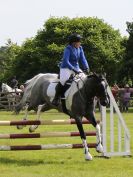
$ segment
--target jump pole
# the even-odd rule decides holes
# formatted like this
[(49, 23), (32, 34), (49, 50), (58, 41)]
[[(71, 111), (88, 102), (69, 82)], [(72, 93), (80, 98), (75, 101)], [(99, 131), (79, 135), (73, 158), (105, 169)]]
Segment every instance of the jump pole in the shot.
[[(0, 134), (0, 139), (14, 139), (29, 138), (40, 138), (55, 137), (71, 137), (80, 136), (80, 133), (78, 132), (45, 132), (43, 133), (39, 133), (25, 134), (27, 133), (23, 134)], [(94, 131), (90, 132), (85, 132), (86, 136), (96, 136), (96, 132), (92, 132)]]
[[(22, 145), (10, 146), (4, 146), (6, 145), (0, 146), (0, 151), (12, 151), (27, 150), (43, 150), (58, 149), (76, 149), (83, 148), (83, 145), (81, 144), (50, 144), (46, 145), (26, 145), (20, 146)], [(90, 143), (89, 145), (88, 143), (88, 148), (94, 148), (96, 147), (96, 143)]]
[[(73, 119), (69, 119), (71, 120), (29, 120), (13, 121), (0, 121), (0, 126), (9, 126), (24, 125), (65, 125), (76, 124), (75, 120)], [(90, 124), (90, 122), (88, 120), (84, 119), (82, 120), (82, 124)]]

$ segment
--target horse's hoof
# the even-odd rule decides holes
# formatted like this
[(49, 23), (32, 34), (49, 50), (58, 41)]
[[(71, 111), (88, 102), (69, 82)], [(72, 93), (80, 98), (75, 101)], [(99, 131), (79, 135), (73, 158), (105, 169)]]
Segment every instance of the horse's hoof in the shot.
[(96, 147), (96, 151), (99, 153), (102, 153), (103, 152), (103, 148), (102, 144), (98, 144)]
[(29, 132), (31, 133), (35, 131), (36, 130), (31, 127), (29, 127)]
[(91, 154), (88, 152), (89, 153), (85, 154), (85, 160), (87, 161), (91, 161), (93, 159)]
[(23, 127), (24, 126), (20, 125), (15, 126), (18, 128), (16, 129), (23, 129)]

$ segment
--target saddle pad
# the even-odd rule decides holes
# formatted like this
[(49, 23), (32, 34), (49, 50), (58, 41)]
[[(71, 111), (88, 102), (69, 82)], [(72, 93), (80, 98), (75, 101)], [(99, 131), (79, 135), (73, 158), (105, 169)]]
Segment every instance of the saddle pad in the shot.
[(50, 83), (47, 90), (47, 94), (50, 98), (50, 100), (51, 102), (54, 98), (55, 94), (55, 90), (56, 86), (58, 83), (57, 82), (53, 82), (51, 83)]
[(71, 87), (67, 90), (65, 94), (66, 102), (66, 106), (67, 110), (71, 111), (71, 108), (74, 94), (80, 89), (83, 87), (85, 78), (86, 78), (86, 75), (82, 75), (82, 77), (80, 78), (75, 78), (71, 85)]

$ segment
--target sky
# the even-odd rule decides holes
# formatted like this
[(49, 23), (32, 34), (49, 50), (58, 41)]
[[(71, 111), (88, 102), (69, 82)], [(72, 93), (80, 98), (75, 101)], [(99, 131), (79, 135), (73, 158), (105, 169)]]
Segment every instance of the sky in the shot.
[(103, 20), (110, 25), (115, 29), (119, 29), (122, 36), (128, 36), (128, 33), (126, 31), (126, 21), (133, 22), (133, 0), (0, 0), (0, 46), (5, 45), (9, 38), (14, 42), (20, 45), (28, 38), (36, 36), (38, 30), (42, 29), (44, 24), (51, 16), (60, 17), (66, 16), (71, 18), (78, 17), (97, 17)]

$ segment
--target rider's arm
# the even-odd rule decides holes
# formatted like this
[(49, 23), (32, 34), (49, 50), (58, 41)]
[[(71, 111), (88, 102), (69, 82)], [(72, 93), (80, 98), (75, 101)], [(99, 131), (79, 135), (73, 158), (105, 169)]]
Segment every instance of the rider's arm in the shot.
[(89, 67), (88, 63), (84, 54), (84, 52), (81, 46), (80, 48), (80, 61), (84, 70), (89, 69)]
[(70, 59), (70, 49), (66, 48), (64, 51), (63, 62), (63, 67), (69, 68), (70, 70), (74, 70), (74, 68), (69, 61)]

